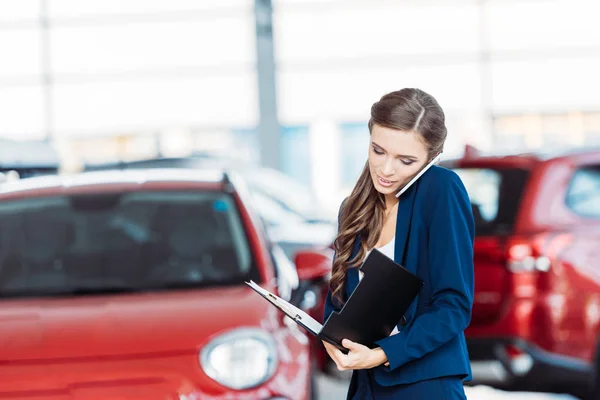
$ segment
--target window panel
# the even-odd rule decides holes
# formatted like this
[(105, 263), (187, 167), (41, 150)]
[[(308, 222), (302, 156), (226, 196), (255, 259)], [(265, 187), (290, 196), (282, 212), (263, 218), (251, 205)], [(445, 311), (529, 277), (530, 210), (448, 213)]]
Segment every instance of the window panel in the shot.
[(44, 121), (43, 102), (43, 95), (41, 86), (30, 86), (28, 87), (9, 87), (0, 89), (0, 137), (7, 137), (17, 139), (36, 139), (44, 137), (43, 126)]
[(0, 30), (0, 78), (35, 75), (40, 74), (40, 32), (36, 29), (24, 29), (22, 30)]
[(600, 58), (574, 58), (572, 59), (549, 59), (537, 61), (499, 62), (494, 63), (492, 71), (493, 87), (493, 105), (498, 110), (518, 110), (523, 108), (536, 110), (543, 109), (559, 110), (596, 107), (600, 106), (600, 100), (597, 95), (600, 91), (600, 80), (596, 79), (600, 67)]
[(233, 128), (231, 130), (232, 144), (228, 150), (230, 157), (236, 159), (243, 160), (249, 163), (259, 163), (260, 159), (260, 146), (257, 128)]
[(341, 138), (340, 148), (341, 170), (341, 183), (342, 187), (353, 187), (358, 179), (363, 169), (368, 157), (370, 136), (367, 121), (359, 123), (343, 123), (340, 128)]
[(236, 76), (130, 82), (105, 82), (71, 85), (58, 85), (55, 89), (55, 119), (57, 130), (75, 134), (84, 134), (92, 132), (111, 132), (134, 129), (159, 129), (167, 127), (202, 125), (217, 126), (252, 125), (257, 123), (257, 113), (255, 75), (252, 71)]
[(255, 61), (253, 26), (251, 18), (229, 18), (220, 20), (197, 22), (158, 23), (131, 24), (114, 26), (101, 26), (57, 28), (53, 31), (53, 68), (58, 73), (71, 73), (86, 74), (128, 71), (143, 71), (181, 67), (239, 65), (249, 66)]
[(310, 185), (311, 181), (310, 172), (310, 158), (309, 131), (308, 126), (289, 126), (281, 128), (281, 149), (280, 153), (282, 172), (294, 178), (300, 182)]
[(560, 151), (573, 146), (578, 146), (582, 144), (582, 138), (581, 126), (578, 124), (573, 124), (572, 116), (568, 114), (560, 114), (558, 115), (546, 115), (542, 118), (543, 140), (543, 148), (546, 150), (553, 150)]
[(382, 60), (368, 58), (375, 56), (448, 53), (453, 52), (475, 52), (478, 47), (478, 15), (476, 6), (462, 2), (440, 3), (425, 7), (421, 4), (408, 6), (403, 2), (389, 2), (372, 4), (365, 2), (361, 4), (351, 4), (338, 7), (324, 7), (317, 5), (298, 9), (291, 5), (288, 13), (285, 2), (279, 6), (274, 16), (274, 29), (277, 60), (284, 63), (301, 63), (313, 60), (325, 61), (332, 58), (365, 58), (360, 62), (378, 65)]
[(371, 105), (383, 95), (391, 91), (405, 87), (419, 87), (434, 96), (447, 113), (457, 109), (479, 109), (482, 103), (478, 76), (479, 70), (475, 63), (428, 67), (420, 66), (394, 68), (390, 67), (355, 69), (346, 68), (317, 71), (284, 71), (279, 74), (279, 99), (281, 120), (287, 123), (328, 116), (344, 120), (368, 120)]
[(38, 20), (40, 15), (40, 0), (0, 0), (0, 23), (4, 22), (27, 21)]
[(71, 17), (113, 15), (135, 14), (156, 12), (183, 11), (209, 9), (237, 6), (244, 7), (248, 7), (252, 5), (252, 0), (147, 0), (89, 0), (85, 1), (77, 0), (50, 0), (51, 17)]
[(486, 2), (486, 11), (490, 37), (490, 45), (493, 50), (511, 50), (543, 48), (577, 47), (596, 46), (600, 44), (600, 32), (597, 28), (598, 3), (594, 0), (517, 1), (494, 0)]

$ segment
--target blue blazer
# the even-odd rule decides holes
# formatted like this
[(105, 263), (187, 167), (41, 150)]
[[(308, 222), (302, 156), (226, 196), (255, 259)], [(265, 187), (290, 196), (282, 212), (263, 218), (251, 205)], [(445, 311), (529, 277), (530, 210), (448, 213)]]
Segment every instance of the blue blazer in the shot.
[[(462, 182), (455, 172), (438, 166), (433, 166), (400, 197), (397, 216), (394, 260), (420, 277), (426, 283), (398, 326), (399, 333), (376, 342), (384, 351), (390, 363), (389, 367), (379, 366), (372, 369), (376, 381), (383, 386), (412, 383), (423, 380), (446, 376), (457, 376), (466, 381), (471, 380), (471, 369), (465, 339), (463, 332), (470, 322), (473, 301), (474, 283), (473, 246), (475, 228), (470, 200)], [(358, 268), (349, 268), (344, 285), (347, 299), (359, 283)], [(329, 292), (325, 305), (324, 322), (333, 310), (340, 311), (339, 303), (333, 301)], [(358, 251), (361, 240), (356, 237), (352, 258)], [(382, 307), (393, 307), (393, 304), (382, 304)]]

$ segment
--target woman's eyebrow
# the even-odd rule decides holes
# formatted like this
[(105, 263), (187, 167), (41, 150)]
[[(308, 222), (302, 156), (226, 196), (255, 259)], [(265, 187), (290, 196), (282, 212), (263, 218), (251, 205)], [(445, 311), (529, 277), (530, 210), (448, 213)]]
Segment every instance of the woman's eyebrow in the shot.
[[(397, 154), (396, 157), (401, 158), (405, 158), (410, 159), (414, 161), (418, 161), (418, 157), (410, 155)], [(372, 142), (372, 144), (382, 151), (385, 151), (385, 149), (376, 143), (374, 142)]]

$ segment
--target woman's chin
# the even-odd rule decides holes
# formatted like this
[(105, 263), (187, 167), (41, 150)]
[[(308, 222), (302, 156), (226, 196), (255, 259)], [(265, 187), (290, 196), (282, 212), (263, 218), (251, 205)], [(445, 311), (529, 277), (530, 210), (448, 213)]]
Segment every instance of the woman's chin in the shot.
[(378, 184), (377, 185), (376, 183), (375, 188), (379, 193), (386, 195), (394, 193), (398, 190), (397, 189), (396, 185), (391, 186), (389, 187), (385, 187)]

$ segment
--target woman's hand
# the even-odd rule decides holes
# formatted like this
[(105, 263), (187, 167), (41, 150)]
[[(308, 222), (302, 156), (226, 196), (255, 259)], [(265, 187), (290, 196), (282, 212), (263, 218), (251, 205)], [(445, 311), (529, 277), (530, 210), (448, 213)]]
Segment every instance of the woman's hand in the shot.
[(336, 347), (324, 341), (322, 341), (329, 355), (335, 363), (339, 371), (349, 370), (370, 369), (385, 363), (386, 366), (390, 364), (387, 361), (387, 357), (382, 349), (380, 348), (371, 349), (361, 344), (353, 342), (347, 339), (343, 339), (342, 345), (349, 350), (348, 354), (344, 354)]

